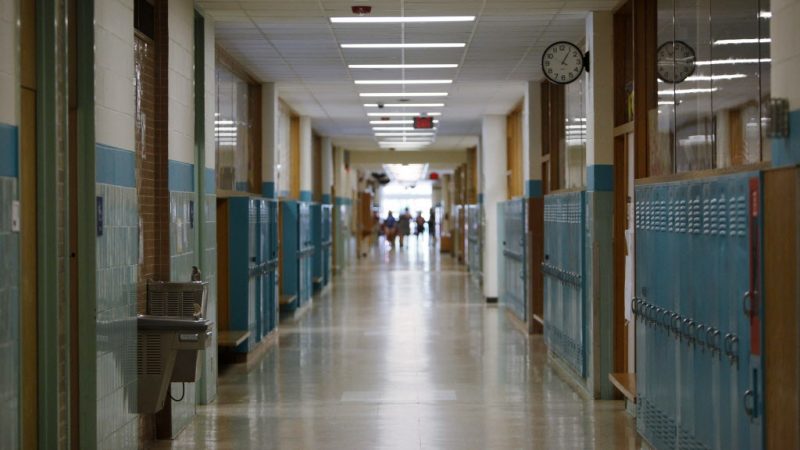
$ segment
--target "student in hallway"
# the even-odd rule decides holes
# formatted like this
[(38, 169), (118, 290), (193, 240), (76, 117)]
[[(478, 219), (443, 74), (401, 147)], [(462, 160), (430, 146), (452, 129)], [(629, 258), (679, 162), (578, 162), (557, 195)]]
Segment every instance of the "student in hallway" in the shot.
[(410, 235), (410, 228), (411, 216), (408, 208), (406, 208), (400, 215), (398, 219), (397, 226), (397, 232), (399, 236), (400, 247), (402, 248), (404, 245), (404, 237)]
[(385, 238), (390, 243), (393, 248), (395, 244), (395, 239), (397, 228), (397, 221), (393, 215), (392, 211), (389, 211), (387, 217), (384, 221), (383, 225)]

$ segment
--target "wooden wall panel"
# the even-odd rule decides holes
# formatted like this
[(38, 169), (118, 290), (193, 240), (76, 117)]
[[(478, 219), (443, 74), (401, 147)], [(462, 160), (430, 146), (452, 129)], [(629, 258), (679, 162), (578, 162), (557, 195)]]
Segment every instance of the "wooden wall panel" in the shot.
[(290, 193), (292, 199), (300, 199), (300, 118), (296, 116), (291, 117), (290, 130)]
[(798, 213), (800, 206), (800, 174), (796, 167), (765, 172), (764, 181), (764, 328), (765, 432), (767, 449), (800, 449), (800, 394), (798, 387), (800, 380), (800, 336), (798, 329), (800, 318), (798, 303), (798, 276), (800, 249), (797, 231), (800, 224)]

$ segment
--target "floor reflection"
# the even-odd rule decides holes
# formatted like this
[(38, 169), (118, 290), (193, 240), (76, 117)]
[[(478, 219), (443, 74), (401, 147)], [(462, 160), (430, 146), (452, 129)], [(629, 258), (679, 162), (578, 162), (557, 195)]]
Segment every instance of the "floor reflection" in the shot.
[(379, 242), (367, 257), (358, 260), (315, 300), (312, 309), (296, 321), (282, 321), (278, 343), (249, 372), (238, 366), (221, 371), (218, 402), (198, 409), (198, 416), (176, 441), (155, 443), (152, 448), (199, 448), (222, 449), (271, 448), (303, 449), (310, 448), (353, 449), (392, 448), (466, 448), (619, 449), (640, 447), (632, 422), (620, 402), (584, 402), (546, 365), (546, 351), (541, 337), (527, 338), (512, 328), (501, 307), (485, 306), (480, 290), (452, 257), (439, 255), (426, 239), (411, 236), (402, 249)]

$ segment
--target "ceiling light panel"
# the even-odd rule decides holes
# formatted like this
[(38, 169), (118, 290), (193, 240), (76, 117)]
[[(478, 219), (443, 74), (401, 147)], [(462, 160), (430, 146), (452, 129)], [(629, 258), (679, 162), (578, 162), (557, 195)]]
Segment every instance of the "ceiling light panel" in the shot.
[[(383, 104), (383, 107), (396, 108), (412, 107), (417, 108), (436, 108), (443, 107), (446, 105), (443, 103), (390, 103), (386, 104)], [(364, 105), (364, 107), (369, 108), (376, 108), (380, 106), (377, 104), (369, 103)]]
[(432, 136), (436, 133), (428, 132), (419, 133), (405, 132), (376, 132), (375, 135), (377, 137), (388, 137), (397, 136), (406, 137), (427, 136)]
[(466, 43), (383, 43), (381, 44), (341, 44), (341, 47), (345, 49), (413, 49), (436, 48), (461, 48), (465, 47)]
[(353, 82), (357, 85), (429, 85), (452, 84), (454, 80), (443, 79), (441, 80), (356, 80)]
[[(414, 120), (371, 120), (369, 124), (376, 125), (410, 125), (414, 123)], [(438, 124), (439, 120), (434, 119), (433, 122), (434, 124)]]
[(330, 17), (331, 23), (375, 24), (376, 23), (430, 23), (453, 22), (471, 22), (475, 20), (475, 16), (426, 16), (406, 17), (395, 16), (391, 17), (383, 16), (359, 16), (355, 17)]
[(443, 64), (436, 63), (434, 64), (351, 64), (347, 66), (352, 69), (425, 69), (432, 68), (457, 68), (459, 64), (449, 64), (451, 63)]
[(359, 93), (359, 97), (445, 97), (449, 94), (445, 92), (370, 92), (368, 93)]
[[(375, 127), (372, 127), (373, 131), (415, 131), (419, 129), (412, 127), (386, 127), (379, 126)], [(436, 128), (430, 128), (430, 130), (436, 130)]]
[(366, 115), (373, 117), (411, 117), (424, 115), (431, 116), (441, 116), (441, 112), (429, 112), (425, 113), (417, 112), (371, 112)]

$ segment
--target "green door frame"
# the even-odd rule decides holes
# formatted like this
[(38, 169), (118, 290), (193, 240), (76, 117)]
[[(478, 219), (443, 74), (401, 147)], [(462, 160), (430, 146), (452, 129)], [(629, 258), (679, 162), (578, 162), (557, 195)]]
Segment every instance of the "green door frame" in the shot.
[(78, 427), (80, 448), (84, 450), (94, 450), (97, 445), (97, 399), (96, 312), (97, 308), (96, 269), (96, 177), (95, 152), (96, 148), (94, 86), (94, 0), (76, 0), (77, 50), (77, 141), (77, 211), (81, 212), (78, 216), (77, 223), (78, 293), (78, 328), (77, 332), (79, 388), (78, 399), (79, 422)]
[[(36, 66), (37, 92), (36, 107), (38, 224), (37, 228), (38, 350), (38, 421), (39, 449), (57, 448), (61, 437), (69, 443), (74, 424), (69, 421), (77, 418), (80, 449), (96, 449), (96, 348), (95, 179), (94, 92), (94, 0), (83, 0), (74, 2), (77, 40), (75, 49), (69, 48), (67, 11), (70, 5), (69, 0), (59, 2), (36, 0)], [(59, 236), (59, 189), (58, 130), (65, 134), (63, 142), (67, 142), (68, 108), (67, 79), (70, 70), (77, 70), (77, 149), (66, 149), (77, 152), (77, 205), (69, 205), (69, 195), (62, 193), (63, 212), (80, 211), (77, 222), (78, 245), (68, 250), (78, 260), (78, 336), (70, 335), (69, 301), (65, 302), (67, 309), (59, 319), (59, 294), (69, 295), (69, 264), (64, 264), (63, 289), (59, 290), (59, 240), (68, 244), (70, 233), (68, 215), (63, 217), (63, 236)], [(78, 346), (79, 418), (69, 417), (71, 395), (66, 395), (67, 436), (59, 436), (59, 376), (58, 372), (59, 344), (58, 328), (60, 319), (65, 327), (66, 387), (70, 389), (70, 348)], [(77, 68), (68, 67), (66, 55), (57, 56), (56, 48), (59, 44), (64, 52), (77, 51)], [(65, 187), (69, 185), (69, 172), (66, 161), (62, 161)], [(57, 83), (61, 83), (64, 95), (59, 99)]]
[(37, 229), (38, 350), (38, 393), (39, 449), (58, 448), (58, 340), (58, 243), (58, 165), (56, 149), (57, 139), (58, 112), (56, 90), (56, 45), (58, 38), (56, 34), (57, 8), (56, 1), (36, 0), (36, 70), (37, 88), (36, 111), (37, 165), (37, 202), (38, 206)]

